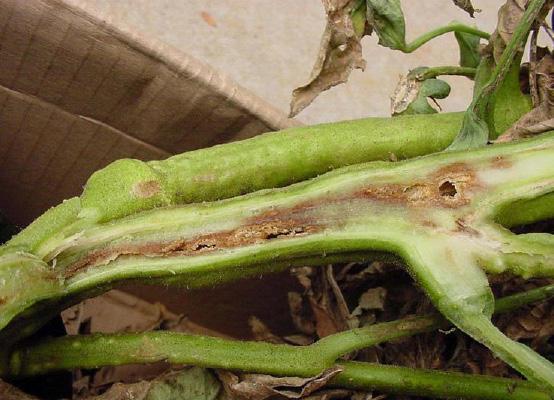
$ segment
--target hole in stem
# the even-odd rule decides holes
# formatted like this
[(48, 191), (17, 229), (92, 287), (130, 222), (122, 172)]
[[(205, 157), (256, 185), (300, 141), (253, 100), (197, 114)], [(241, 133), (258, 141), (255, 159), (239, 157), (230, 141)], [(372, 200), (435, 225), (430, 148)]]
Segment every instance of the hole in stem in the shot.
[(453, 197), (457, 194), (457, 190), (455, 184), (450, 181), (444, 181), (439, 187), (439, 192), (441, 196), (446, 197)]
[(554, 234), (554, 217), (553, 219), (549, 219), (527, 224), (515, 226), (510, 228), (511, 231), (516, 234), (539, 233), (547, 233)]

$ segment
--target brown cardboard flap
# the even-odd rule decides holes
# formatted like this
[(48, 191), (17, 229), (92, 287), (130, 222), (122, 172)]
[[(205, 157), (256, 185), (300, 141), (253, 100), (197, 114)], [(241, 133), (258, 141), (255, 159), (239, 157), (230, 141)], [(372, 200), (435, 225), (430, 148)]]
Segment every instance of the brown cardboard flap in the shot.
[(46, 209), (66, 198), (79, 194), (86, 179), (92, 172), (119, 158), (130, 157), (145, 159), (161, 158), (171, 154), (252, 136), (262, 132), (290, 127), (299, 124), (210, 67), (169, 47), (141, 37), (113, 21), (57, 0), (0, 0), (0, 207), (11, 221), (20, 225), (26, 224)]

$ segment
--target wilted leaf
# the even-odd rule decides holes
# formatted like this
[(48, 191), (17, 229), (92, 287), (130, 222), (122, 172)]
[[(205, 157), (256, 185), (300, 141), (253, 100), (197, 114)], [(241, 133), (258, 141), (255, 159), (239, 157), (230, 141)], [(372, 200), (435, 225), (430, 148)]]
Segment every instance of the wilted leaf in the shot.
[(474, 18), (474, 13), (482, 11), (474, 8), (472, 4), (471, 0), (453, 0), (454, 4), (459, 7), (465, 11), (473, 18)]
[(433, 99), (442, 99), (448, 96), (450, 92), (450, 86), (444, 81), (434, 78), (423, 80), (419, 80), (417, 76), (427, 68), (421, 67), (411, 71), (408, 75), (401, 78), (395, 90), (391, 99), (391, 115), (426, 114), (435, 113), (438, 111), (430, 105), (427, 98)]
[(400, 0), (366, 0), (367, 4), (367, 15), (368, 23), (373, 27), (379, 38), (379, 44), (383, 46), (398, 50), (404, 50), (406, 46), (405, 37), (405, 21), (400, 2)]
[[(495, 62), (498, 63), (499, 60), (522, 17), (529, 1), (527, 0), (507, 0), (505, 4), (498, 10), (498, 23), (496, 29), (491, 36), (487, 47), (494, 57)], [(543, 20), (552, 7), (552, 0), (547, 0), (536, 20)], [(523, 50), (525, 43), (521, 43), (520, 52), (523, 52)]]
[(263, 400), (276, 395), (291, 399), (296, 399), (303, 398), (326, 385), (329, 380), (343, 370), (338, 366), (329, 369), (316, 376), (308, 378), (290, 377), (275, 377), (270, 375), (256, 374), (248, 374), (236, 375), (231, 372), (222, 370), (218, 371), (218, 376), (223, 383), (226, 391), (233, 398), (241, 398), (251, 400)]
[(499, 60), (514, 32), (525, 10), (527, 0), (507, 0), (505, 4), (501, 6), (498, 12), (498, 21), (496, 29), (491, 36), (489, 43), (489, 48), (492, 52), (495, 61), (497, 64)]
[(362, 18), (360, 18), (360, 0), (323, 0), (327, 16), (327, 24), (321, 40), (319, 54), (312, 70), (308, 84), (297, 88), (293, 91), (290, 109), (290, 117), (295, 116), (306, 107), (322, 92), (334, 86), (347, 81), (350, 74), (354, 68), (364, 69), (366, 64), (362, 57), (361, 37), (365, 34), (366, 29), (361, 29), (360, 25), (366, 27), (362, 9)]
[(469, 33), (461, 32), (455, 32), (455, 37), (459, 45), (460, 57), (459, 65), (465, 67), (477, 68), (479, 64), (481, 58), (479, 50), (480, 37)]
[(497, 139), (497, 142), (506, 142), (525, 137), (536, 135), (550, 130), (554, 130), (554, 58), (551, 54), (547, 54), (541, 59), (536, 68), (537, 82), (537, 86), (539, 94), (539, 105), (524, 115), (511, 127)]

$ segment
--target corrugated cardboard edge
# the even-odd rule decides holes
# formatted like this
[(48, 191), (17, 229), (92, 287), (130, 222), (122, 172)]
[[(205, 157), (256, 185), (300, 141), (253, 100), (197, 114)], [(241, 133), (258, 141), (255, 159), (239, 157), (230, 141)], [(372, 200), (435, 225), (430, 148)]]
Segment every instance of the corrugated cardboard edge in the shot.
[(148, 37), (129, 27), (123, 22), (111, 16), (107, 15), (89, 3), (86, 4), (77, 0), (55, 1), (62, 4), (78, 14), (94, 22), (100, 22), (101, 26), (123, 42), (145, 55), (156, 59), (164, 63), (177, 73), (199, 71), (194, 77), (217, 92), (223, 93), (228, 96), (228, 101), (239, 105), (245, 112), (255, 116), (272, 130), (279, 130), (301, 125), (300, 121), (289, 118), (287, 114), (271, 105), (260, 97), (245, 89), (230, 78), (223, 72), (217, 70), (178, 50), (171, 46)]
[(170, 47), (144, 37), (120, 23), (74, 1), (70, 4), (59, 0), (0, 0), (0, 208), (13, 223), (23, 227), (47, 209), (64, 199), (79, 194), (86, 179), (96, 170), (119, 158), (156, 159), (175, 153), (224, 142), (246, 138), (266, 131), (285, 128), (299, 124), (214, 69)]

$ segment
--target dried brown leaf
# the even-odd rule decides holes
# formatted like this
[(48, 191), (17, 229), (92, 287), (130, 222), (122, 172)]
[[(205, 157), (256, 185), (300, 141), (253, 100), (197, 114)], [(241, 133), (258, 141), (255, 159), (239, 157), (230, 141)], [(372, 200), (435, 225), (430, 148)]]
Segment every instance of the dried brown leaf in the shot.
[[(529, 0), (507, 0), (505, 4), (501, 6), (498, 12), (498, 21), (496, 29), (491, 36), (487, 47), (487, 51), (492, 54), (497, 64), (522, 17), (528, 4)], [(551, 9), (553, 4), (553, 0), (548, 0), (545, 4), (538, 17), (537, 20), (543, 20)], [(520, 50), (523, 51), (523, 44)]]
[(5, 400), (38, 400), (38, 398), (27, 394), (15, 387), (1, 380), (0, 381), (0, 399)]
[(288, 300), (290, 311), (291, 316), (293, 323), (297, 330), (306, 335), (313, 335), (315, 332), (315, 324), (312, 317), (308, 315), (307, 310), (304, 305), (304, 301), (302, 295), (296, 292), (288, 292)]
[(453, 0), (454, 4), (465, 11), (473, 18), (474, 18), (474, 13), (482, 11), (479, 9), (475, 9), (472, 4), (471, 0)]
[(364, 311), (375, 310), (383, 310), (384, 308), (387, 291), (384, 287), (377, 287), (376, 288), (372, 288), (363, 293), (359, 300), (358, 306), (354, 310), (352, 314), (356, 316), (362, 315)]
[(276, 335), (271, 332), (271, 331), (261, 320), (254, 316), (251, 316), (248, 321), (250, 327), (255, 340), (269, 342), (269, 343), (282, 344), (286, 342)]
[(305, 289), (303, 296), (311, 309), (315, 326), (315, 331), (320, 338), (342, 331), (349, 329), (350, 324), (355, 324), (355, 321), (351, 321), (350, 314), (341, 292), (334, 278), (331, 265), (324, 268), (314, 268), (308, 267), (295, 269), (291, 272), (296, 276), (300, 283)]
[(488, 48), (493, 55), (495, 61), (497, 64), (499, 60), (514, 32), (524, 13), (528, 0), (507, 0), (505, 4), (501, 6), (498, 12), (498, 21), (496, 29), (491, 36)]
[(414, 102), (418, 95), (422, 84), (422, 81), (416, 79), (412, 79), (407, 76), (409, 75), (401, 75), (400, 78), (391, 98), (391, 115), (398, 115), (407, 110), (408, 106)]
[(293, 90), (289, 116), (293, 117), (305, 108), (322, 92), (336, 85), (346, 82), (353, 69), (364, 69), (366, 64), (362, 57), (361, 35), (357, 34), (352, 19), (352, 11), (359, 1), (355, 0), (323, 0), (327, 17), (327, 24), (321, 40), (319, 53), (307, 84)]
[(291, 399), (295, 399), (304, 398), (326, 385), (329, 380), (342, 371), (340, 367), (336, 366), (327, 370), (316, 376), (308, 378), (292, 377), (275, 377), (270, 375), (256, 374), (247, 374), (237, 375), (231, 372), (222, 370), (218, 371), (217, 373), (225, 388), (228, 394), (232, 398), (241, 398), (251, 400), (262, 400), (277, 395)]

